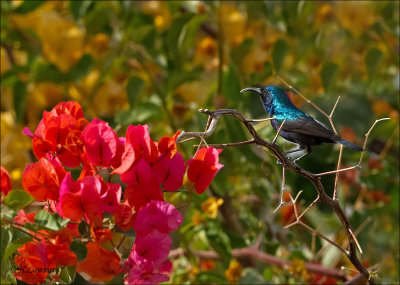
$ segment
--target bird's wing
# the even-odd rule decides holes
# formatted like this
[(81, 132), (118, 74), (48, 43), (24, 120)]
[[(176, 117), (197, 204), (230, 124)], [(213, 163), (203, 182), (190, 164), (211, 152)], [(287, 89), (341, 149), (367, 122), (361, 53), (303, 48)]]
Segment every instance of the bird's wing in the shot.
[(327, 127), (322, 123), (312, 118), (301, 117), (299, 118), (288, 121), (286, 121), (282, 128), (282, 130), (291, 132), (295, 132), (307, 135), (325, 138), (335, 141), (340, 138), (339, 136)]

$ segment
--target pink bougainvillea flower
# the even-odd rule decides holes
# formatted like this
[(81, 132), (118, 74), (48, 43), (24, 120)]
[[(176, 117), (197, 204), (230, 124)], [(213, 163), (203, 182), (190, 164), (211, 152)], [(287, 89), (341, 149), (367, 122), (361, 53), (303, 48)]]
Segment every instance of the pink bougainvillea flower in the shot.
[(152, 200), (144, 207), (141, 210), (138, 214), (134, 225), (134, 229), (137, 235), (146, 235), (156, 229), (161, 233), (166, 234), (177, 229), (182, 222), (182, 216), (179, 211), (176, 210), (173, 205), (163, 201), (158, 201)]
[(75, 182), (72, 180), (71, 173), (68, 173), (65, 177), (60, 186), (60, 199), (56, 209), (61, 216), (71, 219), (73, 221), (80, 221), (84, 216), (87, 220), (90, 223), (97, 219), (102, 219), (103, 207), (100, 195), (102, 186), (101, 181), (98, 176), (86, 176)]
[[(156, 284), (170, 280), (168, 276), (172, 271), (172, 263), (168, 261), (164, 262), (164, 263), (169, 265), (163, 266), (159, 269), (149, 270), (145, 265), (141, 264), (136, 264), (130, 268), (128, 275), (123, 284)], [(169, 267), (171, 270), (167, 271), (166, 270), (162, 271), (162, 269)]]
[(151, 139), (148, 130), (148, 126), (146, 125), (143, 126), (141, 125), (136, 126), (130, 125), (126, 132), (126, 143), (131, 144), (136, 155), (137, 159), (143, 157), (147, 162), (151, 163), (157, 160), (159, 154), (156, 143)]
[(27, 165), (23, 173), (22, 179), (22, 183), (25, 190), (29, 193), (38, 201), (45, 201), (49, 199), (58, 201), (59, 197), (59, 190), (61, 182), (64, 178), (67, 172), (64, 169), (59, 162), (57, 158), (50, 160), (46, 158), (41, 158), (38, 162)]
[(180, 153), (176, 153), (171, 159), (167, 155), (159, 158), (152, 166), (152, 173), (157, 182), (163, 184), (163, 188), (167, 191), (174, 191), (178, 189), (182, 186), (183, 179), (185, 171), (185, 163), (183, 158)]
[(111, 280), (120, 273), (120, 264), (119, 266), (120, 259), (117, 254), (104, 248), (98, 243), (92, 242), (86, 243), (86, 246), (88, 251), (86, 259), (82, 262), (79, 262), (75, 270), (84, 278), (88, 281), (97, 283), (102, 282), (107, 282)]
[(202, 194), (213, 180), (218, 171), (224, 166), (219, 163), (219, 155), (222, 151), (221, 149), (217, 149), (210, 147), (208, 148), (201, 148), (193, 159), (189, 160), (187, 164), (189, 165), (187, 172), (187, 176), (189, 181), (193, 183), (195, 189), (198, 194)]
[(81, 138), (83, 142), (84, 146), (84, 150), (87, 158), (93, 165), (102, 167), (107, 168), (111, 166), (116, 167), (121, 160), (122, 151), (123, 145), (121, 145), (118, 137), (115, 131), (105, 122), (99, 119), (95, 118), (85, 128), (82, 132)]
[(100, 198), (102, 203), (102, 210), (109, 213), (114, 213), (120, 202), (122, 190), (120, 184), (106, 183), (100, 178), (101, 182), (102, 182), (102, 186), (100, 194)]
[(129, 185), (138, 184), (145, 184), (150, 183), (152, 179), (152, 175), (151, 168), (149, 164), (146, 160), (142, 159), (140, 159), (134, 164), (133, 164), (131, 168), (122, 174), (120, 175), (121, 179), (122, 182), (129, 186)]
[(137, 263), (147, 263), (151, 264), (153, 268), (158, 268), (160, 264), (167, 259), (171, 245), (171, 237), (167, 234), (163, 234), (156, 230), (154, 230), (146, 235), (137, 235), (135, 241), (134, 247), (131, 253), (133, 260)]
[(12, 188), (11, 179), (11, 178), (7, 170), (2, 166), (1, 167), (1, 193), (4, 193), (5, 197)]

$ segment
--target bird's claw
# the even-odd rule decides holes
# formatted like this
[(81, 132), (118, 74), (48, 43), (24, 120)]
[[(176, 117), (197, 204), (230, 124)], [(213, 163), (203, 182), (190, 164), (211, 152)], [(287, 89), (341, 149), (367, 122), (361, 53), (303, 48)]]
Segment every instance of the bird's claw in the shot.
[(281, 163), (280, 159), (277, 159), (276, 163), (279, 165), (282, 165), (282, 161)]

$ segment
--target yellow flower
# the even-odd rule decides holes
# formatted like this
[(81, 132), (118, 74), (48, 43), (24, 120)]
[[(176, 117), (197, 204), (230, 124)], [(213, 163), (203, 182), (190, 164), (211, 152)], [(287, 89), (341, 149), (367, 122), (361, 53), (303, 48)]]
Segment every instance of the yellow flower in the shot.
[(42, 117), (43, 110), (47, 107), (52, 107), (63, 100), (64, 94), (63, 88), (55, 83), (49, 82), (39, 82), (28, 85), (27, 104), (28, 108), (26, 109), (27, 115), (27, 120), (29, 123), (28, 127), (34, 131), (38, 123)]
[(115, 77), (103, 83), (97, 91), (92, 102), (90, 102), (91, 105), (89, 111), (88, 109), (88, 114), (93, 117), (96, 116), (104, 117), (108, 117), (112, 116), (117, 112), (123, 109), (127, 109), (128, 107), (127, 96), (124, 83), (114, 76)]
[(106, 54), (109, 49), (109, 44), (110, 40), (109, 36), (103, 33), (98, 33), (90, 39), (86, 47), (86, 51), (90, 54), (95, 58), (98, 59), (102, 57)]
[(262, 73), (264, 68), (264, 64), (266, 60), (267, 62), (268, 56), (266, 50), (261, 48), (258, 46), (248, 52), (243, 58), (241, 64), (242, 69), (243, 73), (247, 76), (254, 72), (258, 73)]
[(207, 97), (209, 87), (204, 82), (198, 81), (194, 81), (190, 82), (186, 82), (182, 84), (176, 89), (175, 93), (181, 97), (187, 102), (195, 102), (200, 105), (202, 104)]
[(56, 65), (61, 71), (66, 72), (79, 60), (83, 52), (83, 48), (84, 32), (75, 25), (74, 21), (66, 16), (62, 15), (54, 7), (58, 5), (57, 2), (50, 1), (42, 5), (37, 9), (29, 13), (21, 15), (11, 15), (11, 21), (17, 28), (22, 29), (28, 28), (33, 30), (41, 40), (41, 45), (43, 53), (46, 59)]
[(242, 274), (243, 267), (242, 266), (239, 262), (235, 260), (231, 260), (229, 266), (229, 268), (225, 271), (225, 275), (227, 279), (230, 283), (237, 283), (239, 280)]
[(220, 20), (222, 21), (221, 26), (222, 27), (223, 39), (227, 41), (230, 45), (236, 45), (240, 44), (243, 40), (245, 35), (246, 19), (245, 15), (239, 11), (238, 11), (236, 7), (229, 2), (220, 2)]
[(305, 261), (298, 258), (295, 258), (292, 262), (288, 269), (288, 270), (291, 274), (300, 276), (306, 280), (309, 280), (312, 276), (307, 270), (305, 266)]
[(192, 222), (194, 226), (198, 226), (199, 225), (203, 222), (203, 219), (200, 214), (201, 213), (195, 212), (193, 216), (192, 217)]
[(351, 1), (347, 2), (335, 3), (335, 13), (337, 18), (339, 22), (344, 28), (349, 30), (354, 34), (358, 36), (362, 33), (368, 30), (369, 27), (375, 22), (376, 18), (375, 8), (375, 3), (371, 2), (352, 2)]
[(211, 197), (209, 198), (201, 204), (201, 208), (208, 217), (214, 219), (217, 217), (218, 209), (223, 203), (224, 202), (222, 198)]
[(12, 183), (14, 189), (22, 188), (20, 177), (21, 179), (21, 174), (26, 164), (30, 163), (30, 157), (29, 150), (31, 147), (31, 138), (26, 136), (21, 133), (23, 128), (23, 126), (16, 124), (12, 112), (1, 112), (1, 152), (2, 164), (9, 172), (13, 180)]
[(169, 26), (171, 22), (171, 15), (169, 11), (168, 5), (163, 1), (145, 1), (141, 2), (141, 8), (144, 13), (152, 15), (154, 18), (154, 23), (156, 27), (158, 30), (162, 30)]

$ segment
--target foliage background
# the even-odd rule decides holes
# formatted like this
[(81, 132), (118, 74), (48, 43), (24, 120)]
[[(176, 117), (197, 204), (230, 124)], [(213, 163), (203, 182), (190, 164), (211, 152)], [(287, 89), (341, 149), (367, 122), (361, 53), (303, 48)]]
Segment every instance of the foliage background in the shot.
[[(329, 113), (338, 95), (342, 96), (333, 119), (342, 136), (361, 145), (365, 134), (375, 119), (389, 116), (391, 120), (378, 125), (371, 134), (362, 168), (344, 174), (339, 185), (339, 199), (355, 230), (361, 225), (358, 237), (364, 252), (361, 258), (366, 267), (380, 262), (379, 276), (381, 281), (397, 283), (399, 279), (399, 150), (399, 3), (395, 1), (363, 2), (287, 1), (233, 1), (213, 2), (191, 1), (1, 1), (1, 163), (11, 174), (14, 189), (22, 189), (21, 176), (25, 165), (34, 161), (29, 138), (20, 134), (25, 125), (34, 131), (44, 110), (49, 110), (60, 101), (77, 100), (90, 120), (95, 117), (107, 120), (122, 136), (129, 124), (149, 124), (152, 138), (156, 140), (177, 130), (200, 131), (204, 129), (207, 117), (198, 113), (198, 108), (235, 108), (250, 118), (264, 118), (265, 114), (256, 96), (238, 94), (241, 88), (266, 84), (282, 84), (275, 75), (279, 75)], [(261, 250), (282, 259), (320, 262), (327, 267), (352, 267), (338, 251), (320, 240), (313, 244), (313, 237), (301, 228), (282, 229), (290, 220), (294, 209), (286, 205), (278, 214), (271, 214), (278, 204), (281, 172), (274, 158), (256, 148), (243, 146), (224, 150), (220, 160), (225, 165), (206, 194), (194, 197), (189, 207), (183, 208), (185, 221), (174, 238), (174, 246), (189, 250), (187, 254), (174, 260), (172, 283), (248, 282), (297, 283), (313, 280), (303, 269), (282, 270), (268, 264), (255, 263), (253, 267), (246, 267), (246, 260), (232, 262), (231, 249), (252, 245), (262, 235)], [(344, 237), (339, 222), (331, 210), (319, 204), (306, 217), (310, 225), (340, 243)], [(326, 145), (314, 149), (312, 154), (299, 164), (314, 173), (334, 169), (338, 154), (336, 146)], [(226, 117), (208, 143), (221, 143), (245, 140), (248, 136), (242, 126)], [(313, 200), (316, 194), (311, 184), (300, 178), (287, 173), (287, 187), (293, 195), (302, 190), (302, 208)], [(191, 250), (215, 250), (223, 257), (218, 261), (201, 261)], [(298, 96), (292, 95), (295, 104), (327, 124), (324, 117)], [(345, 149), (343, 165), (351, 165), (358, 161), (359, 153)], [(209, 196), (223, 199), (223, 204), (211, 204), (220, 210), (216, 218), (205, 202)], [(272, 139), (275, 133), (265, 122), (256, 127), (264, 137)], [(167, 199), (176, 205), (189, 199), (187, 193), (175, 193)], [(179, 146), (188, 159), (195, 149), (191, 141)], [(333, 191), (333, 176), (323, 179), (326, 190)], [(285, 149), (293, 146), (278, 138), (278, 143)]]

